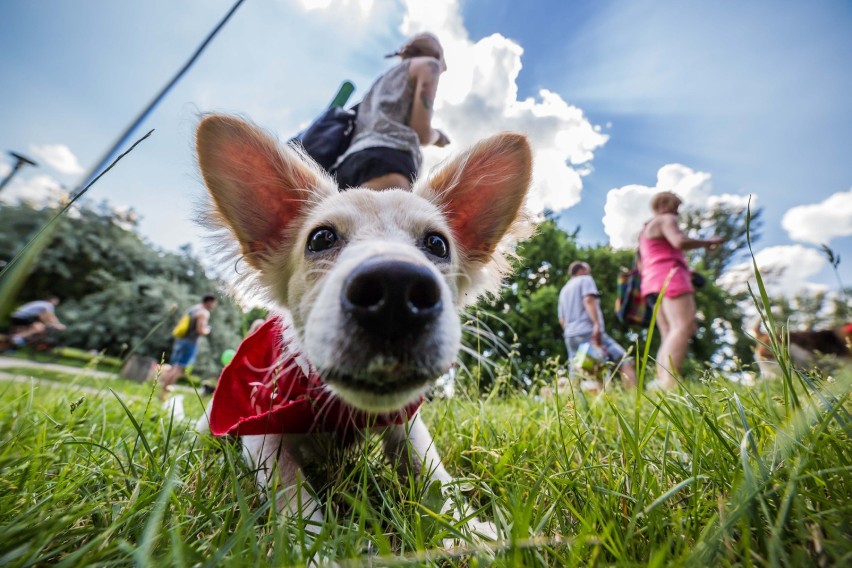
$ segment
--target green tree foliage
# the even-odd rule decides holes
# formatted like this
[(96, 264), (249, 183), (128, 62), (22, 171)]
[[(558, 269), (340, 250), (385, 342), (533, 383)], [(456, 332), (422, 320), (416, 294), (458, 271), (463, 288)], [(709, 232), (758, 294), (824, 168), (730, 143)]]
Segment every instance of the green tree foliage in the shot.
[(748, 209), (734, 205), (721, 203), (710, 208), (686, 210), (680, 216), (682, 229), (691, 237), (705, 239), (715, 236), (723, 238), (725, 243), (712, 251), (702, 248), (689, 251), (688, 255), (692, 266), (698, 268), (713, 280), (718, 279), (721, 274), (735, 262), (742, 260), (748, 256), (748, 232), (753, 242), (757, 242), (761, 235), (763, 221), (761, 208), (750, 211), (750, 219)]
[[(144, 241), (136, 232), (132, 219), (103, 205), (82, 208), (62, 220), (52, 243), (39, 257), (33, 271), (17, 299), (18, 304), (56, 294), (62, 301), (56, 313), (69, 328), (60, 335), (61, 342), (70, 346), (101, 351), (121, 357), (130, 350), (159, 359), (170, 352), (172, 340), (170, 333), (180, 314), (191, 305), (198, 302), (203, 294), (220, 289), (222, 284), (207, 277), (201, 264), (187, 246), (177, 253), (163, 251)], [(228, 298), (220, 295), (219, 307), (211, 315), (212, 335), (201, 343), (195, 371), (209, 377), (217, 375), (220, 369), (219, 356), (224, 349), (237, 347), (241, 337), (241, 310)], [(0, 207), (0, 261), (8, 261), (51, 216), (53, 211), (17, 205)]]
[[(618, 271), (632, 267), (634, 260), (634, 251), (616, 250), (604, 245), (578, 246), (576, 233), (570, 234), (559, 228), (554, 218), (548, 215), (538, 228), (537, 234), (519, 245), (516, 273), (498, 297), (482, 300), (471, 313), (491, 329), (499, 340), (511, 344), (517, 356), (515, 363), (520, 369), (522, 382), (530, 379), (536, 366), (544, 366), (548, 359), (558, 357), (564, 361), (565, 347), (557, 315), (558, 292), (568, 279), (567, 266), (574, 260), (584, 260), (590, 264), (593, 276), (601, 293), (601, 303), (607, 331), (614, 339), (626, 348), (639, 342), (644, 345), (646, 331), (628, 327), (617, 321), (614, 312)], [(750, 342), (743, 328), (742, 315), (737, 305), (738, 299), (715, 285), (711, 280), (695, 294), (698, 310), (698, 329), (690, 348), (693, 366), (729, 367), (734, 357), (750, 362)], [(710, 262), (710, 274), (730, 264), (730, 258), (738, 249), (731, 248), (728, 255), (719, 255)], [(708, 217), (721, 225), (719, 233), (736, 233), (726, 222), (739, 222), (739, 218), (715, 215)], [(492, 358), (501, 357), (501, 349), (492, 349), (485, 354)], [(659, 339), (656, 333), (652, 343), (652, 354), (656, 352)], [(487, 388), (491, 385), (487, 377), (481, 377), (481, 388)], [(469, 367), (474, 363), (466, 360)]]

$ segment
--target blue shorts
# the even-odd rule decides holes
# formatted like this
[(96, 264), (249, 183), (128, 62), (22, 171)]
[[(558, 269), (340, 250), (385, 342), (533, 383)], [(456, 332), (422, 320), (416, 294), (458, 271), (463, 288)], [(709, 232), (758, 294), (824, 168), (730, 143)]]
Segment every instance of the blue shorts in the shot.
[(401, 175), (412, 181), (417, 175), (417, 168), (412, 155), (408, 152), (396, 149), (383, 147), (372, 147), (353, 153), (346, 157), (335, 172), (338, 185), (341, 190), (359, 186), (372, 179), (393, 173)]
[(192, 340), (176, 339), (174, 343), (170, 361), (171, 365), (185, 368), (191, 365), (195, 360), (197, 352), (197, 342)]
[[(630, 361), (630, 359), (625, 359), (626, 352), (621, 346), (605, 333), (601, 333), (601, 343), (606, 353), (606, 360), (619, 365), (623, 362)], [(592, 333), (574, 336), (564, 337), (568, 353), (569, 371), (569, 376), (571, 376), (576, 372), (573, 364), (573, 360), (581, 344), (592, 341)]]

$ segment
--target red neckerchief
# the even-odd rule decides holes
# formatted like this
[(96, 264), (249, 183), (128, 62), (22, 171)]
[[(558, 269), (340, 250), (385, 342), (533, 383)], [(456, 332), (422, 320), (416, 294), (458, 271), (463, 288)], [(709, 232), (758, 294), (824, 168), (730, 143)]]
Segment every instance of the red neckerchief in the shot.
[(422, 401), (418, 400), (398, 412), (385, 414), (372, 414), (351, 407), (330, 392), (302, 354), (294, 350), (291, 343), (292, 333), (280, 317), (275, 317), (268, 320), (252, 334), (243, 340), (231, 362), (224, 368), (213, 396), (213, 405), (210, 417), (210, 429), (215, 436), (324, 432), (335, 432), (347, 437), (368, 426), (385, 426), (402, 423), (414, 416)]

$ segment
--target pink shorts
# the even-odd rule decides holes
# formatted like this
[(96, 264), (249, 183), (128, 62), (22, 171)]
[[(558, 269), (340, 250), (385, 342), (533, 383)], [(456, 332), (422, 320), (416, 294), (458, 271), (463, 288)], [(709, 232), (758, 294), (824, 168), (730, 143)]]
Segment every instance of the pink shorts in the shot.
[[(673, 298), (689, 293), (694, 293), (694, 288), (691, 281), (691, 274), (689, 270), (679, 266), (673, 269), (672, 275), (665, 289), (664, 297)], [(647, 285), (643, 274), (642, 296), (646, 297), (652, 294), (659, 294), (665, 282), (665, 278), (659, 282), (649, 282)]]

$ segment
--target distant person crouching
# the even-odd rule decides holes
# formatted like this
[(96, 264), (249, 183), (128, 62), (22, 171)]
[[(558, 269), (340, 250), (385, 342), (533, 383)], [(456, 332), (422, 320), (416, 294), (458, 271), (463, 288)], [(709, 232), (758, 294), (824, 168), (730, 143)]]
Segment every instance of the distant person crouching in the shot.
[(12, 313), (11, 322), (14, 330), (11, 337), (12, 344), (16, 346), (23, 346), (33, 336), (43, 333), (49, 329), (54, 329), (60, 331), (66, 329), (65, 325), (60, 322), (55, 313), (55, 308), (60, 302), (59, 297), (53, 296), (45, 300), (32, 301), (21, 306)]

